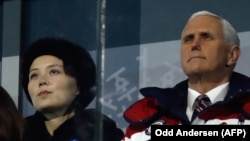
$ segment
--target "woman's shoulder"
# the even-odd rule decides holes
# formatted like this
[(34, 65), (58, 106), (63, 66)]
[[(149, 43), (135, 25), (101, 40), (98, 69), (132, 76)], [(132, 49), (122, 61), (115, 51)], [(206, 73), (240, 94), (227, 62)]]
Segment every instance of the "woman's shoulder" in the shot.
[(97, 121), (95, 120), (100, 121), (101, 121), (105, 123), (115, 124), (115, 121), (104, 114), (96, 109), (92, 108), (90, 109), (85, 109), (79, 112), (78, 114), (80, 118), (85, 118), (87, 120)]
[(104, 138), (104, 141), (109, 140), (120, 141), (124, 135), (123, 131), (117, 127), (117, 125), (115, 121), (109, 117), (102, 113), (96, 109), (86, 109), (81, 112), (81, 118), (85, 118), (86, 121), (87, 119), (89, 123), (95, 123), (96, 125), (96, 121), (100, 121), (103, 123), (98, 125), (102, 125)]

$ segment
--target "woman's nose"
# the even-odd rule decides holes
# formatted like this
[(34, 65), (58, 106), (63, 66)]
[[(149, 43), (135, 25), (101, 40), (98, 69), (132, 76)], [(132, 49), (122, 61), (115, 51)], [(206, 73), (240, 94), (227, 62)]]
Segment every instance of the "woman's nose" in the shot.
[(40, 82), (39, 80), (39, 86), (48, 85), (48, 81), (44, 78), (41, 78)]

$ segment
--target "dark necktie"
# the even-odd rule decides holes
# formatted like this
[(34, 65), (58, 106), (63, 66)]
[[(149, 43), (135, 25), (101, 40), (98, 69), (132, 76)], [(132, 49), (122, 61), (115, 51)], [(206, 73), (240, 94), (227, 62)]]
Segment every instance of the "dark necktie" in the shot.
[(195, 106), (196, 106), (193, 113), (191, 120), (192, 122), (198, 115), (198, 114), (209, 106), (211, 105), (211, 100), (210, 102), (209, 96), (208, 98), (205, 94), (201, 94), (203, 95), (198, 96), (195, 101)]

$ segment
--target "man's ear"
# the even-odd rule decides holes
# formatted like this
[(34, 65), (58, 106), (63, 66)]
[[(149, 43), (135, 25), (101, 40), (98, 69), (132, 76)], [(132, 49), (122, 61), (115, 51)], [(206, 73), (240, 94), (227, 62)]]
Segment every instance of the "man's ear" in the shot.
[(239, 46), (237, 45), (233, 45), (235, 46), (231, 47), (230, 52), (228, 56), (228, 59), (227, 66), (234, 66), (239, 58), (241, 54), (241, 51)]

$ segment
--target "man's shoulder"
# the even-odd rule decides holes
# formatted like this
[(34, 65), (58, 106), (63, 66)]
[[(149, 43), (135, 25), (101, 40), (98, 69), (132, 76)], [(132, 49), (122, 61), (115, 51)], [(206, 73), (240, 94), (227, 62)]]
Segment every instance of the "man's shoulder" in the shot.
[(154, 98), (146, 97), (145, 97), (141, 99), (132, 104), (124, 113), (124, 116), (125, 120), (132, 124), (137, 124), (144, 123), (148, 121), (153, 118), (153, 117), (157, 115), (159, 106), (157, 102)]
[(237, 72), (233, 72), (231, 79), (231, 81), (243, 81), (249, 83), (250, 83), (250, 77), (244, 74)]

